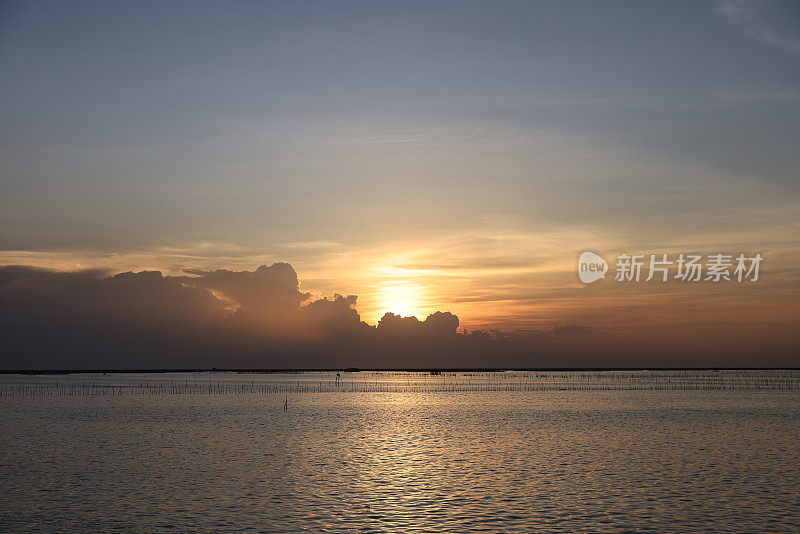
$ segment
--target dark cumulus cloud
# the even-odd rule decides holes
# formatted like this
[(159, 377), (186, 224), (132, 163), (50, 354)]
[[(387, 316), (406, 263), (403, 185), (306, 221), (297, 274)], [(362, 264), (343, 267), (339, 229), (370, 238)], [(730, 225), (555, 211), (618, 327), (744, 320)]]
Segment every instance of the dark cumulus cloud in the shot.
[(571, 324), (533, 330), (459, 332), (459, 317), (446, 311), (438, 311), (423, 319), (386, 313), (374, 327), (360, 320), (356, 295), (339, 295), (315, 300), (300, 290), (296, 271), (288, 263), (277, 263), (250, 271), (189, 271), (181, 276), (168, 276), (156, 271), (128, 272), (111, 275), (101, 271), (60, 272), (22, 266), (0, 266), (0, 370), (144, 369), (198, 369), (405, 368), (670, 367), (732, 366), (737, 367), (798, 365), (797, 358), (785, 350), (764, 350), (761, 337), (750, 344), (710, 341), (700, 345), (696, 336), (680, 336), (670, 332), (642, 333), (605, 330)]
[(277, 263), (250, 271), (188, 271), (185, 276), (166, 276), (157, 271), (129, 272), (110, 275), (99, 271), (59, 272), (20, 266), (0, 267), (0, 330), (5, 348), (0, 364), (6, 369), (235, 368), (414, 367), (476, 365), (476, 348), (484, 341), (457, 333), (459, 319), (449, 312), (437, 312), (422, 320), (387, 313), (375, 327), (362, 322), (356, 308), (357, 296), (342, 295), (310, 301), (310, 294), (300, 291), (296, 272), (288, 263)]

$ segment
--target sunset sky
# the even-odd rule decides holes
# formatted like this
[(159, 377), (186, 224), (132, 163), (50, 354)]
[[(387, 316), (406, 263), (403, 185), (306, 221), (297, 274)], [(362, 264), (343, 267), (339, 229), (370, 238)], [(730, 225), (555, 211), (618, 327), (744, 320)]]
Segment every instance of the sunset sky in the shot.
[[(760, 344), (789, 355), (797, 345), (800, 310), (800, 8), (796, 2), (726, 2), (112, 2), (4, 2), (0, 8), (0, 263), (69, 271), (100, 269), (109, 274), (153, 269), (175, 277), (192, 270), (253, 270), (260, 265), (288, 261), (311, 299), (353, 294), (362, 320), (375, 325), (386, 311), (423, 318), (437, 310), (457, 314), (461, 328), (516, 332), (547, 331), (568, 326), (594, 330), (635, 347), (677, 338), (719, 350)], [(621, 254), (761, 254), (764, 258), (758, 282), (636, 284), (613, 281), (614, 258)], [(612, 263), (610, 277), (587, 287), (577, 279), (577, 257), (589, 249)]]

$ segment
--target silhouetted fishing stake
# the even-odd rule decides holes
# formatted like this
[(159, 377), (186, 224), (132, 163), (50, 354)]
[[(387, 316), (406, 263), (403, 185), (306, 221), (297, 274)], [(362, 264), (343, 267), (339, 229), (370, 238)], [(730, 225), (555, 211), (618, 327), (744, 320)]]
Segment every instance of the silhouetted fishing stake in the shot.
[(284, 410), (288, 410), (288, 395), (286, 395), (285, 400), (285, 402), (283, 408)]

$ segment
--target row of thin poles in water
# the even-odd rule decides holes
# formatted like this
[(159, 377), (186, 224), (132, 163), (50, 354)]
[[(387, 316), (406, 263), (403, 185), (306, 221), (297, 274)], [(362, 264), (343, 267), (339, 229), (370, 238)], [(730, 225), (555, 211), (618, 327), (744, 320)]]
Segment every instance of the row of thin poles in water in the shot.
[(502, 379), (488, 375), (473, 374), (467, 376), (451, 375), (434, 376), (420, 375), (388, 380), (377, 373), (364, 378), (319, 380), (252, 381), (176, 380), (114, 381), (103, 375), (76, 380), (0, 384), (0, 397), (23, 396), (89, 396), (112, 395), (163, 395), (309, 393), (343, 392), (348, 393), (401, 393), (577, 391), (681, 390), (689, 391), (710, 390), (800, 390), (800, 371), (785, 371), (739, 372), (698, 372), (651, 374), (586, 372), (542, 373), (523, 375), (505, 375)]

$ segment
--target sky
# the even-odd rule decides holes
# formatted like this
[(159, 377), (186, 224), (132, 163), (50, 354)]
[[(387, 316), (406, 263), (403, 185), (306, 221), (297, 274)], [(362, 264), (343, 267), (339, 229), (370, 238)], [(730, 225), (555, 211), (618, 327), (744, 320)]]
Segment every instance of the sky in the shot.
[[(158, 271), (185, 284), (204, 285), (184, 278), (193, 271), (255, 272), (260, 265), (289, 262), (307, 303), (341, 294), (358, 296), (351, 306), (373, 328), (387, 312), (424, 318), (437, 311), (458, 315), (460, 331), (489, 330), (523, 338), (570, 331), (583, 340), (562, 350), (571, 354), (591, 348), (628, 354), (626, 362), (653, 363), (640, 353), (662, 346), (661, 365), (679, 361), (750, 364), (770, 353), (777, 363), (800, 365), (798, 358), (800, 189), (800, 9), (796, 2), (709, 2), (3, 2), (0, 13), (0, 265), (26, 266), (5, 281), (50, 268), (54, 274)], [(758, 282), (646, 284), (605, 279), (586, 286), (577, 278), (577, 257), (589, 249), (610, 262), (622, 254), (762, 254), (764, 260)], [(22, 295), (0, 287), (0, 306), (13, 311)], [(222, 290), (215, 289), (217, 305), (229, 310), (246, 308)]]

